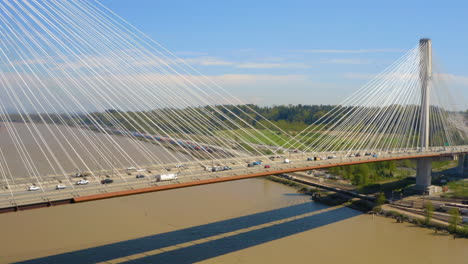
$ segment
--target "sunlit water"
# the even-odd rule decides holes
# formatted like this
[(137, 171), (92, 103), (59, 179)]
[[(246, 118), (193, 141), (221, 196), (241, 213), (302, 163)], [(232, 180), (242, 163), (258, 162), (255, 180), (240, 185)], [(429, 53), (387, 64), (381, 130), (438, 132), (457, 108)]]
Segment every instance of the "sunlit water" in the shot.
[(308, 196), (297, 194), (294, 189), (262, 179), (245, 180), (90, 202), (0, 215), (0, 222), (4, 228), (0, 237), (1, 263), (34, 259), (26, 263), (93, 263), (116, 260), (133, 263), (350, 263), (468, 263), (468, 240), (458, 239), (454, 240), (451, 236), (435, 234), (431, 231), (406, 224), (398, 224), (389, 219), (365, 215), (348, 208), (332, 208), (312, 202)]

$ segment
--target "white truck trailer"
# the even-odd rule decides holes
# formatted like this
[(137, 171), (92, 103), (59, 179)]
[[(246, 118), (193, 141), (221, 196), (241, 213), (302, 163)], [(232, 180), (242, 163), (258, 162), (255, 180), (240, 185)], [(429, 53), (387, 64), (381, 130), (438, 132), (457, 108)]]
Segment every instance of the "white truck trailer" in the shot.
[(163, 174), (157, 175), (155, 176), (156, 182), (165, 181), (169, 181), (178, 179), (177, 174), (172, 173), (170, 174)]

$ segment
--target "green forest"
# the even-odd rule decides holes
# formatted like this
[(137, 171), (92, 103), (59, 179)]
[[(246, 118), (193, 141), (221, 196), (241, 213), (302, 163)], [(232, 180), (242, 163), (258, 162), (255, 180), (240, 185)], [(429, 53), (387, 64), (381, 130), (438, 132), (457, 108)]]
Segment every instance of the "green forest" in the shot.
[[(174, 123), (180, 119), (186, 118), (190, 120), (194, 116), (199, 116), (211, 124), (216, 125), (221, 121), (227, 121), (226, 117), (230, 118), (234, 123), (226, 122), (224, 125), (233, 129), (240, 127), (251, 127), (259, 129), (263, 129), (267, 128), (276, 131), (280, 129), (291, 133), (301, 131), (317, 121), (331, 111), (338, 114), (333, 115), (334, 119), (339, 118), (342, 112), (353, 111), (357, 109), (333, 105), (286, 105), (260, 106), (252, 104), (245, 105), (226, 105), (204, 106), (185, 108), (163, 108), (141, 112), (122, 111), (113, 109), (109, 109), (101, 112), (66, 114), (23, 114), (11, 113), (7, 116), (14, 122), (54, 122), (71, 124), (73, 120), (80, 124), (94, 125), (98, 123), (112, 128), (114, 122), (117, 121), (131, 130), (149, 129), (154, 130), (155, 128), (150, 126), (151, 121), (157, 120), (158, 125), (168, 131), (175, 130)], [(328, 120), (324, 119), (320, 123), (326, 124)], [(390, 106), (398, 108), (402, 106)], [(468, 118), (468, 110), (465, 114)], [(370, 107), (367, 111), (372, 111)]]

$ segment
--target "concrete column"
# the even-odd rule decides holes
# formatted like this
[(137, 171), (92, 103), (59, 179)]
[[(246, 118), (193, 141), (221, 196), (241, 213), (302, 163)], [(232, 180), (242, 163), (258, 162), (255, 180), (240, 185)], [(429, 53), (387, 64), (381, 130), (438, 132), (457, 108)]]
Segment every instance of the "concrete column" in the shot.
[(429, 147), (429, 143), (430, 109), (430, 82), (432, 75), (432, 45), (430, 39), (420, 39), (420, 43), (419, 47), (420, 51), (420, 60), (419, 71), (421, 86), (421, 104), (420, 137), (420, 143), (423, 150)]
[(417, 160), (416, 184), (416, 188), (420, 190), (424, 190), (431, 185), (431, 181), (432, 179), (431, 174), (432, 168), (431, 164), (432, 160), (431, 158), (422, 158)]
[[(422, 150), (429, 148), (430, 144), (429, 142), (430, 110), (430, 80), (432, 76), (432, 45), (430, 39), (420, 39), (420, 61), (419, 70), (421, 86), (421, 104), (420, 137), (420, 145)], [(432, 168), (431, 164), (432, 158), (422, 158), (417, 161), (416, 188), (423, 191), (431, 185), (431, 174)]]

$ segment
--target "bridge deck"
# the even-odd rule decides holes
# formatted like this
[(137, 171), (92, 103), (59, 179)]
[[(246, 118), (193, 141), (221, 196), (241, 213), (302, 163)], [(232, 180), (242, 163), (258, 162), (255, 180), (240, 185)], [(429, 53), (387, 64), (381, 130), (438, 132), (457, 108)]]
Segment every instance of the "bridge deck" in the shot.
[[(261, 157), (264, 161), (260, 166), (248, 167), (244, 164), (234, 164), (232, 170), (216, 172), (203, 171), (199, 166), (191, 166), (178, 173), (178, 179), (174, 181), (155, 182), (153, 175), (160, 173), (154, 171), (143, 173), (146, 177), (142, 179), (135, 179), (135, 173), (128, 176), (125, 169), (121, 171), (122, 175), (113, 175), (114, 183), (104, 185), (90, 179), (90, 184), (82, 186), (75, 186), (72, 190), (69, 185), (66, 190), (53, 190), (58, 182), (57, 176), (41, 184), (47, 192), (36, 192), (26, 191), (26, 183), (15, 186), (13, 190), (13, 197), (7, 189), (0, 194), (0, 212), (5, 212), (64, 203), (83, 202), (123, 196), (181, 188), (193, 186), (260, 177), (271, 175), (350, 165), (405, 159), (415, 159), (427, 157), (444, 157), (467, 153), (468, 147), (458, 147), (458, 148), (434, 151), (417, 152), (391, 153), (382, 154), (377, 157), (368, 156), (352, 157), (339, 156), (335, 158), (317, 161), (307, 161), (308, 154), (302, 153), (294, 153), (289, 156), (291, 163), (284, 163), (282, 159), (271, 160), (265, 161), (266, 157)], [(264, 168), (265, 164), (269, 164), (272, 168)], [(124, 181), (118, 177), (123, 176)], [(318, 156), (324, 157), (325, 153)]]

